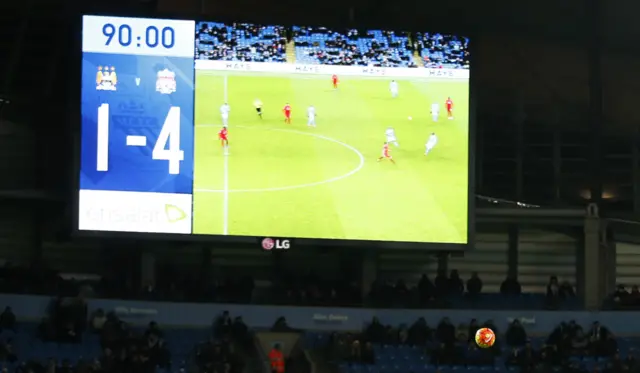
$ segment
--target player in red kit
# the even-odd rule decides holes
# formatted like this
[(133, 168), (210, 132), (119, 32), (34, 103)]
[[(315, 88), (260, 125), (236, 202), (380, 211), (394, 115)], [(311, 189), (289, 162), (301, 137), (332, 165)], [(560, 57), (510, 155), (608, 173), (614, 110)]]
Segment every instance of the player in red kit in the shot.
[(288, 102), (284, 107), (283, 110), (283, 112), (285, 116), (285, 123), (290, 124), (291, 124), (291, 107)]
[(395, 164), (395, 162), (392, 157), (390, 153), (390, 150), (388, 142), (385, 142), (383, 146), (382, 153), (382, 155), (376, 160), (379, 162), (384, 159), (388, 159), (389, 160), (393, 163)]
[(447, 114), (449, 120), (453, 119), (453, 102), (449, 96), (445, 103)]
[(226, 126), (222, 126), (224, 127), (218, 132), (218, 136), (220, 141), (223, 148), (227, 148), (228, 146), (228, 131)]
[(332, 80), (333, 88), (336, 89), (338, 88), (338, 82), (339, 84), (338, 76), (334, 74), (333, 76), (332, 74)]

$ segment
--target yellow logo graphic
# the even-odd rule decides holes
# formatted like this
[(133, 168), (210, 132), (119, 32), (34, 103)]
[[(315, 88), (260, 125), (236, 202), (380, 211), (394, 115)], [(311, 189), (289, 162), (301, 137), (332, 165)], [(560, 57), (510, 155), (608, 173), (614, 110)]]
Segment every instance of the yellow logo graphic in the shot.
[(180, 208), (174, 205), (170, 204), (165, 204), (165, 212), (167, 219), (168, 223), (174, 223), (183, 220), (187, 217), (187, 214)]

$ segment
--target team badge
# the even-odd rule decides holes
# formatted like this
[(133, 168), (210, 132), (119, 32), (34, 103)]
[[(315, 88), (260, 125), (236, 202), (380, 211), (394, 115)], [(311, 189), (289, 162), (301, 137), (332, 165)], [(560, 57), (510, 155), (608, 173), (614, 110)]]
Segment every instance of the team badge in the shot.
[(165, 69), (158, 72), (157, 75), (156, 87), (156, 91), (162, 94), (170, 94), (176, 92), (176, 88), (177, 86), (175, 77), (175, 73), (167, 69)]
[(117, 81), (117, 75), (114, 67), (104, 66), (99, 66), (98, 71), (96, 77), (96, 90), (111, 91), (116, 91)]

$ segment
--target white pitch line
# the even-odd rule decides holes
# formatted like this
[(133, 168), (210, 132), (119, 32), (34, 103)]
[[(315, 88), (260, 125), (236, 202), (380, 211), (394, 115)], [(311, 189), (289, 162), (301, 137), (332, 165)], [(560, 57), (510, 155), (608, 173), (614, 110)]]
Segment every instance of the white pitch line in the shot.
[[(310, 183), (287, 186), (270, 188), (248, 189), (239, 189), (229, 190), (228, 185), (224, 185), (222, 189), (194, 189), (195, 192), (214, 193), (222, 193), (227, 196), (224, 200), (228, 200), (228, 193), (247, 193), (284, 191), (312, 187), (332, 183), (348, 178), (361, 170), (364, 166), (365, 160), (363, 154), (357, 149), (350, 145), (335, 139), (325, 136), (317, 134), (294, 130), (273, 128), (269, 129), (257, 127), (245, 126), (237, 126), (234, 128), (241, 128), (258, 129), (268, 131), (286, 132), (291, 133), (315, 137), (324, 140), (332, 142), (342, 146), (354, 152), (359, 158), (359, 163), (357, 167), (345, 174), (328, 179)], [(195, 126), (199, 127), (219, 127), (219, 125), (207, 124), (203, 124)], [(225, 156), (225, 165), (228, 160)]]
[[(223, 235), (229, 235), (229, 168), (228, 147), (225, 147), (224, 154), (224, 163), (223, 170), (224, 168), (223, 185)], [(224, 77), (224, 99), (225, 103), (228, 103), (228, 78), (226, 74)]]

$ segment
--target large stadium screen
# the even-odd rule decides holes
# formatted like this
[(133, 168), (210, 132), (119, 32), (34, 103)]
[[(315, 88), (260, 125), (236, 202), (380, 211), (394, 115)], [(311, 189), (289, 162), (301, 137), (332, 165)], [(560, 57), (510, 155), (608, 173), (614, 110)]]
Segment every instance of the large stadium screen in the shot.
[(136, 232), (253, 237), (270, 236), (307, 239), (355, 240), (465, 245), (469, 237), (469, 41), (466, 37), (434, 33), (363, 30), (335, 30), (319, 27), (292, 27), (153, 19), (87, 16), (83, 17), (81, 135), (78, 230), (84, 231)]

